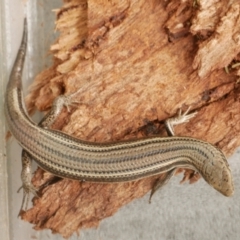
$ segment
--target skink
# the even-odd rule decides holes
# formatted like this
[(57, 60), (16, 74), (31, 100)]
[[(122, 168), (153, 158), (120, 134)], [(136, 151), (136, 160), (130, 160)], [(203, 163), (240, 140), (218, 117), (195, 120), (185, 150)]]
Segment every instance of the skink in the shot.
[[(49, 129), (48, 127), (54, 120), (63, 106), (67, 104), (70, 98), (62, 96), (57, 98), (54, 103), (51, 111), (44, 121), (39, 125), (35, 124), (29, 117), (25, 109), (22, 91), (22, 82), (21, 78), (26, 51), (27, 41), (27, 25), (25, 19), (23, 39), (10, 76), (6, 91), (5, 102), (5, 113), (8, 125), (12, 134), (25, 151), (26, 157), (31, 158), (36, 161), (41, 168), (51, 173), (64, 178), (97, 182), (119, 182), (135, 180), (166, 172), (171, 172), (177, 168), (189, 168), (195, 170), (200, 173), (207, 183), (226, 196), (232, 195), (234, 190), (231, 172), (225, 156), (221, 151), (211, 144), (200, 140), (188, 137), (153, 137), (142, 139), (108, 143), (96, 143), (84, 141), (73, 137), (59, 131)], [(23, 170), (23, 187), (26, 192), (32, 191), (28, 172)]]

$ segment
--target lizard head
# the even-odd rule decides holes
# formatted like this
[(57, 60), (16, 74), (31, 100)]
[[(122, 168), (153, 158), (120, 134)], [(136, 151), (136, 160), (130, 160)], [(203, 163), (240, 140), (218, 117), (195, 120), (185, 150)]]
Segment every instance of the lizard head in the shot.
[(212, 155), (211, 159), (206, 159), (204, 162), (204, 166), (202, 174), (203, 178), (214, 188), (219, 192), (225, 196), (229, 197), (229, 196), (233, 195), (234, 191), (234, 189), (231, 171), (229, 167), (229, 165), (224, 155), (220, 150), (213, 146), (211, 146), (215, 148), (215, 151), (211, 151)]

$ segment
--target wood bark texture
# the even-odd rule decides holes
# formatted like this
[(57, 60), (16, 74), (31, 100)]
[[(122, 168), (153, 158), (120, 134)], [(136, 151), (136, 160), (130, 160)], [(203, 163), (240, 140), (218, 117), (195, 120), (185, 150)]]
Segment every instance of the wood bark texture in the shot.
[[(26, 101), (30, 113), (35, 110), (48, 111), (54, 99), (61, 94), (70, 94), (78, 91), (76, 101), (80, 102), (77, 107), (72, 107), (70, 114), (65, 109), (52, 127), (84, 140), (102, 142), (124, 139), (139, 138), (156, 134), (164, 136), (163, 121), (176, 114), (178, 109), (186, 110), (189, 106), (198, 112), (197, 116), (188, 123), (177, 126), (175, 130), (176, 135), (195, 137), (216, 144), (228, 157), (240, 143), (240, 91), (239, 80), (240, 70), (239, 66), (240, 36), (240, 1), (204, 0), (193, 1), (189, 0), (152, 1), (148, 0), (64, 0), (63, 7), (56, 12), (56, 28), (60, 33), (60, 37), (51, 47), (53, 58), (53, 65), (39, 74), (33, 83)], [(153, 177), (132, 182), (113, 184), (98, 184), (61, 179), (38, 168), (32, 182), (38, 187), (42, 186), (40, 193), (41, 197), (33, 200), (34, 207), (20, 214), (23, 219), (34, 224), (35, 229), (50, 229), (66, 238), (83, 228), (97, 227), (101, 220), (114, 214), (122, 206), (148, 193), (157, 177)], [(191, 171), (185, 171), (184, 180), (195, 181), (200, 177)]]

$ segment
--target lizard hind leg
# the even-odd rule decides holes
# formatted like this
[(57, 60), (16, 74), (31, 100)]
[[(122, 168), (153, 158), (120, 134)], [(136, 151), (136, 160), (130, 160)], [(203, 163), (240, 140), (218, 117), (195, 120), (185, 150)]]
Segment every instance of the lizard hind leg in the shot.
[[(24, 150), (22, 152), (22, 170), (21, 174), (22, 186), (18, 189), (17, 193), (18, 192), (22, 189), (23, 189), (23, 198), (19, 214), (20, 215), (23, 210), (23, 207), (26, 212), (28, 206), (30, 194), (31, 192), (34, 196), (38, 197), (37, 192), (38, 190), (31, 182), (32, 175), (31, 170), (31, 166), (32, 160), (30, 155)], [(25, 204), (25, 209), (24, 207)]]
[(74, 100), (72, 100), (73, 96), (75, 96), (76, 93), (74, 93), (68, 96), (64, 95), (60, 95), (57, 97), (55, 99), (50, 110), (43, 118), (39, 123), (38, 126), (42, 127), (43, 128), (50, 128), (51, 124), (52, 125), (59, 115), (64, 107), (66, 107), (68, 112), (70, 112), (70, 107), (76, 107), (80, 104), (84, 104), (87, 105), (89, 104), (80, 101)]

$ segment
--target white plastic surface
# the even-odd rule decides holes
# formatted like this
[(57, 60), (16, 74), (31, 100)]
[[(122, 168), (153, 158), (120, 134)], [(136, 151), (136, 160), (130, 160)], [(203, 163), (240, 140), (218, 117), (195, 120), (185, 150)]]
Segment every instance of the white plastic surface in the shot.
[[(119, 210), (114, 216), (104, 220), (97, 229), (81, 231), (80, 237), (76, 234), (69, 239), (94, 240), (122, 240), (129, 239), (133, 240), (142, 239), (146, 240), (159, 239), (210, 240), (214, 239), (223, 240), (229, 239), (236, 240), (240, 239), (240, 163), (239, 158), (240, 152), (237, 152), (229, 161), (233, 174), (235, 185), (235, 195), (230, 198), (223, 197), (202, 180), (193, 185), (179, 185), (181, 176), (173, 178), (168, 185), (154, 195), (151, 206), (148, 202), (148, 196), (135, 201)], [(39, 240), (54, 239), (64, 239), (60, 236), (52, 234), (49, 230), (38, 232), (32, 229), (32, 225), (24, 222), (17, 217), (22, 198), (22, 193), (15, 193), (21, 184), (20, 180), (21, 162), (21, 149), (13, 138), (8, 143), (7, 159), (5, 155), (5, 149), (4, 116), (1, 102), (0, 108), (1, 112), (0, 126), (0, 225), (1, 239), (12, 240), (26, 240), (35, 239)], [(51, 9), (61, 7), (61, 0), (28, 0), (25, 10), (27, 15), (29, 32), (28, 54), (25, 65), (24, 78), (24, 87), (25, 91), (36, 74), (50, 64), (48, 53), (49, 46), (54, 40), (54, 26), (55, 16)], [(24, 11), (22, 0), (0, 0), (1, 9), (0, 24), (1, 28), (0, 53), (0, 100), (3, 101), (3, 89), (6, 83), (21, 40)]]

